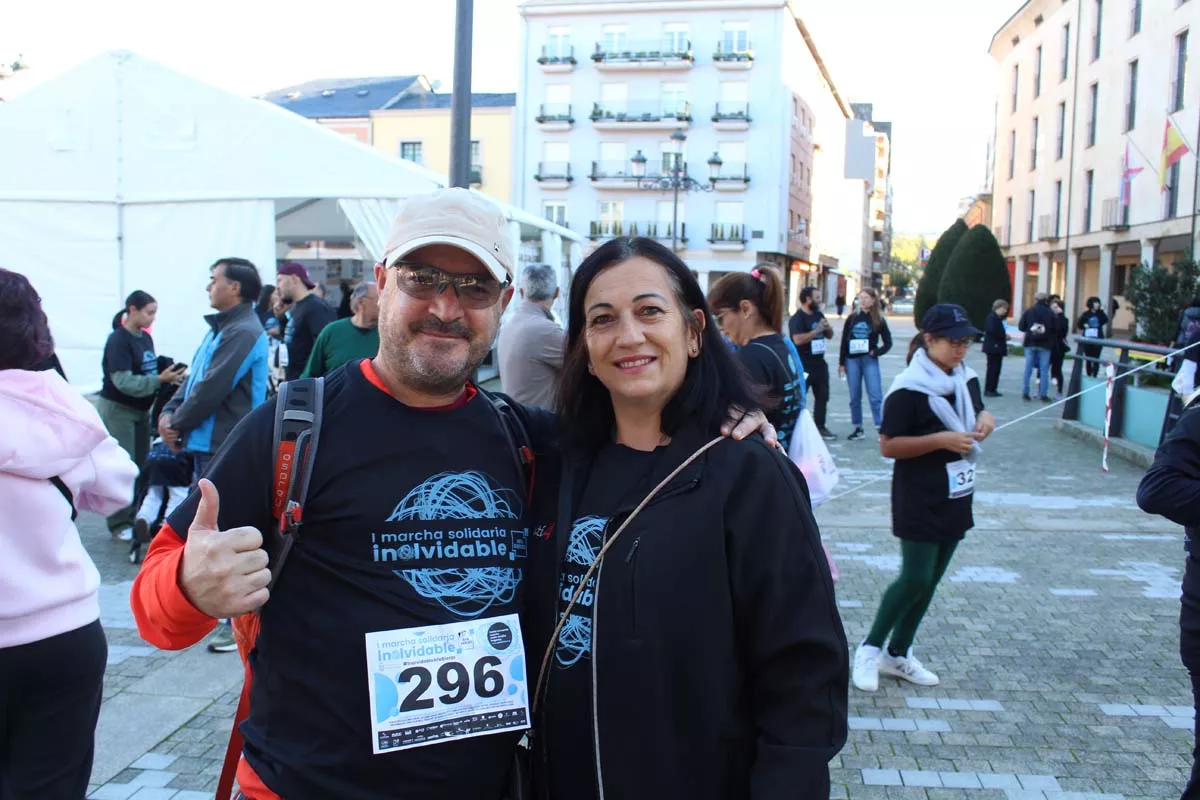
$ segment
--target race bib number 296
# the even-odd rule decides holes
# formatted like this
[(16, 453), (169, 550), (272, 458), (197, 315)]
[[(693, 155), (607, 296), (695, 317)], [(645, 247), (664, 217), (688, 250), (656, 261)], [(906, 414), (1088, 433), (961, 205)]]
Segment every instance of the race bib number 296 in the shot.
[(367, 633), (366, 639), (373, 753), (378, 754), (452, 740), (529, 728), (530, 720), (524, 650), (517, 615), (512, 615), (436, 626)]

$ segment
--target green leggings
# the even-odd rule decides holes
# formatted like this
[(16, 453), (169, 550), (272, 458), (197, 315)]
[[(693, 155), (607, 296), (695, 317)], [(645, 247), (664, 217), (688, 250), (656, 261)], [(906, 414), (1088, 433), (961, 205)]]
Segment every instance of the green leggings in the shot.
[(902, 562), (900, 575), (885, 591), (871, 631), (865, 641), (869, 645), (882, 648), (891, 634), (890, 650), (899, 654), (905, 654), (911, 646), (918, 628), (931, 602), (937, 586), (943, 576), (959, 542), (920, 542), (901, 539)]

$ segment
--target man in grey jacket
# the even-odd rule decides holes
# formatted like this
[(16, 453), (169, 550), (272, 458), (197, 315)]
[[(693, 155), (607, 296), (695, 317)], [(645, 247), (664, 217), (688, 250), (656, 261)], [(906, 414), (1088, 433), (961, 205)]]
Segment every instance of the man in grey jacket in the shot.
[(203, 474), (216, 451), (241, 418), (266, 399), (268, 358), (268, 340), (253, 306), (262, 288), (256, 266), (242, 258), (219, 259), (210, 269), (211, 279), (208, 290), (211, 305), (218, 313), (204, 317), (210, 328), (193, 358), (188, 379), (165, 408), (159, 420), (159, 433), (170, 446), (190, 452), (194, 465), (194, 483)]
[(555, 400), (555, 385), (563, 364), (565, 341), (564, 332), (552, 316), (551, 309), (559, 293), (554, 267), (543, 264), (525, 265), (521, 277), (520, 300), (500, 330), (497, 346), (502, 390), (520, 404), (553, 409)]

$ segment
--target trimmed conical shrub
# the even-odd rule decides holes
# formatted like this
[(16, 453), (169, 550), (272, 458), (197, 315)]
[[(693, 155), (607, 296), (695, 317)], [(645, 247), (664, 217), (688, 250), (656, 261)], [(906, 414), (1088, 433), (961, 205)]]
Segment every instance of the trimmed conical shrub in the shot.
[(941, 235), (933, 248), (921, 279), (918, 284), (916, 297), (914, 301), (914, 319), (918, 326), (926, 311), (932, 306), (939, 302), (939, 292), (946, 265), (959, 240), (967, 233), (968, 227), (962, 219), (956, 219), (954, 223)]
[(985, 225), (976, 225), (960, 238), (946, 264), (938, 291), (938, 302), (958, 304), (965, 309), (973, 325), (982, 330), (994, 302), (999, 299), (1012, 302), (1012, 284), (1006, 260), (992, 232)]

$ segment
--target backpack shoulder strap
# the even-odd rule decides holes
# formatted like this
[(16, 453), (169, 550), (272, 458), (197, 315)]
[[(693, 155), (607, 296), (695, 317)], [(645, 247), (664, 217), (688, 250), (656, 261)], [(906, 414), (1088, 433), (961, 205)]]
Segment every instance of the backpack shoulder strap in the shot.
[(486, 399), (500, 418), (502, 430), (506, 438), (518, 472), (526, 482), (526, 502), (532, 501), (536, 475), (536, 460), (527, 428), (519, 413), (505, 397), (476, 387), (479, 394)]
[(321, 430), (324, 396), (324, 377), (287, 381), (280, 386), (277, 400), (272, 451), (275, 455), (274, 482), (272, 488), (272, 511), (277, 524), (273, 534), (276, 548), (270, 588), (274, 587), (301, 528), (305, 503)]
[(72, 522), (77, 521), (78, 513), (74, 503), (73, 494), (62, 479), (58, 475), (48, 479), (51, 484), (60, 492), (71, 508), (71, 518)]

